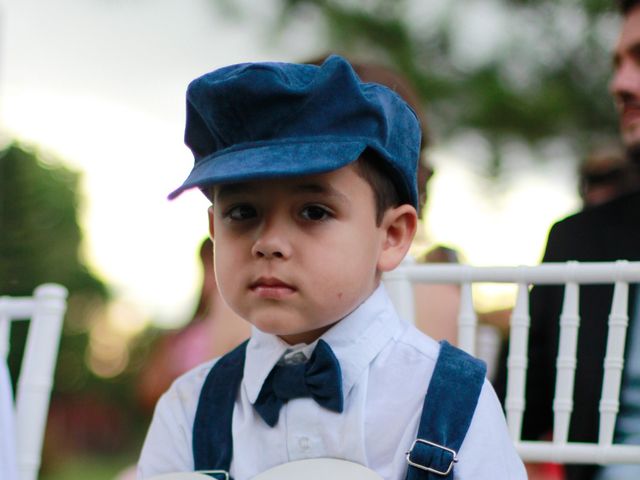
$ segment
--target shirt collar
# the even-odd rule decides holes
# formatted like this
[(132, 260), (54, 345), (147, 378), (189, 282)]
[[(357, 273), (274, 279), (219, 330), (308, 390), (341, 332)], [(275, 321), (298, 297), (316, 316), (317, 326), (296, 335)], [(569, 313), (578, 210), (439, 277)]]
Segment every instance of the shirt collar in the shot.
[[(362, 373), (387, 343), (399, 334), (401, 323), (382, 284), (362, 304), (320, 337), (327, 342), (340, 362), (343, 380), (343, 390), (345, 397)], [(256, 400), (264, 382), (273, 367), (288, 350), (302, 351), (308, 358), (317, 342), (307, 345), (291, 346), (276, 336), (262, 332), (254, 327), (251, 338), (247, 346), (243, 382), (249, 401), (253, 404)]]

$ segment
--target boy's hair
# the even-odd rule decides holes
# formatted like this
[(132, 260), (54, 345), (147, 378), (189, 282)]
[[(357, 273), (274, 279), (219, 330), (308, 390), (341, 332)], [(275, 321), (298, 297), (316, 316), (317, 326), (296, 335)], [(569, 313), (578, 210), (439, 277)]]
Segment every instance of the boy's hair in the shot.
[(376, 226), (380, 226), (385, 212), (389, 209), (400, 205), (402, 200), (397, 188), (393, 182), (383, 161), (378, 157), (374, 151), (367, 149), (363, 153), (354, 163), (356, 173), (368, 183), (372, 190), (374, 198)]

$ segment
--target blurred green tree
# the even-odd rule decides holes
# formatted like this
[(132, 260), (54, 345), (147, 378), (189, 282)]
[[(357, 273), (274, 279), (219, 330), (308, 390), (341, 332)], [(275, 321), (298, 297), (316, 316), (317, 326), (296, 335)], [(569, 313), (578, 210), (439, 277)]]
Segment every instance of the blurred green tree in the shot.
[(47, 282), (55, 282), (65, 285), (72, 294), (82, 292), (94, 294), (106, 299), (107, 291), (104, 283), (89, 271), (80, 255), (81, 233), (77, 218), (78, 204), (78, 187), (79, 175), (43, 154), (38, 155), (35, 151), (12, 143), (0, 153), (0, 227), (2, 231), (0, 238), (0, 292), (11, 295), (29, 295), (37, 285)]
[[(545, 160), (544, 146), (560, 140), (579, 158), (597, 144), (617, 138), (617, 128), (613, 104), (607, 92), (607, 84), (610, 74), (611, 50), (617, 31), (618, 17), (614, 3), (609, 0), (442, 0), (276, 0), (279, 11), (276, 31), (281, 32), (292, 26), (315, 22), (325, 27), (325, 50), (392, 65), (409, 77), (428, 106), (430, 128), (440, 142), (471, 132), (480, 133), (494, 147), (494, 157), (489, 164), (489, 172), (498, 173), (502, 164), (502, 147), (511, 142), (521, 142), (539, 152), (538, 159)], [(216, 0), (227, 11), (233, 7), (228, 0)]]
[[(134, 373), (131, 369), (112, 379), (99, 378), (90, 368), (87, 361), (91, 329), (104, 310), (110, 297), (108, 286), (89, 269), (82, 255), (82, 232), (77, 218), (82, 205), (79, 190), (80, 176), (47, 153), (13, 142), (0, 152), (0, 295), (29, 296), (40, 283), (57, 282), (69, 289), (68, 306), (61, 339), (50, 412), (55, 421), (48, 424), (44, 458), (59, 460), (63, 453), (87, 444), (95, 449), (122, 448), (126, 445), (121, 435), (124, 429), (136, 426), (132, 382)], [(20, 322), (12, 329), (9, 365), (14, 382), (18, 375), (28, 326), (27, 322)]]
[[(19, 297), (30, 295), (35, 287), (43, 283), (54, 282), (64, 285), (69, 291), (68, 306), (61, 342), (55, 385), (56, 390), (80, 391), (92, 376), (86, 366), (85, 357), (90, 309), (98, 308), (106, 301), (108, 294), (105, 284), (89, 271), (80, 255), (82, 238), (77, 216), (79, 205), (78, 185), (79, 175), (44, 153), (13, 143), (0, 152), (0, 271), (0, 293)], [(28, 325), (19, 323), (12, 330), (11, 349), (9, 361), (14, 380), (18, 376), (23, 347)]]

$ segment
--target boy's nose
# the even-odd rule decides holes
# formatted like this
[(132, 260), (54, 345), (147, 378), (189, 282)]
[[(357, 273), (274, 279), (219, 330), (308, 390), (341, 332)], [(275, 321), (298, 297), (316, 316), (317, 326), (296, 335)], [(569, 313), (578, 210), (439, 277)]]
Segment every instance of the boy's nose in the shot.
[(281, 228), (277, 228), (273, 225), (265, 225), (265, 226), (254, 243), (252, 250), (252, 254), (258, 258), (267, 258), (286, 259), (290, 257), (292, 249), (285, 231)]
[(285, 254), (281, 250), (276, 247), (272, 247), (271, 245), (263, 244), (255, 245), (253, 251), (254, 256), (261, 258), (285, 258)]

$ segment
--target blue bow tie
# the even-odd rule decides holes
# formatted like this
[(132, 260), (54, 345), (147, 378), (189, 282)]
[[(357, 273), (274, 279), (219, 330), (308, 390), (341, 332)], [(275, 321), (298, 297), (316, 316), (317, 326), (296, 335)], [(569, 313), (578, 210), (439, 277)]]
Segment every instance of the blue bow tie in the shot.
[(276, 365), (268, 375), (254, 405), (255, 409), (268, 425), (272, 427), (276, 425), (282, 405), (292, 398), (311, 397), (320, 405), (326, 408), (339, 413), (343, 412), (342, 376), (339, 363), (328, 344), (324, 340), (319, 340), (309, 360), (305, 363), (289, 365)]

